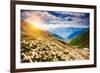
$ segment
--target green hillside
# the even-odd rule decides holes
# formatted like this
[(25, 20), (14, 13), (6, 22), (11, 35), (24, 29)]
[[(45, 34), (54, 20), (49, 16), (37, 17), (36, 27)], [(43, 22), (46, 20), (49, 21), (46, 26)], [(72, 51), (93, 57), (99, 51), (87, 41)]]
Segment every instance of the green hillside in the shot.
[(71, 40), (70, 44), (73, 46), (77, 46), (79, 48), (89, 48), (89, 30), (86, 31), (81, 33), (78, 35), (78, 36)]

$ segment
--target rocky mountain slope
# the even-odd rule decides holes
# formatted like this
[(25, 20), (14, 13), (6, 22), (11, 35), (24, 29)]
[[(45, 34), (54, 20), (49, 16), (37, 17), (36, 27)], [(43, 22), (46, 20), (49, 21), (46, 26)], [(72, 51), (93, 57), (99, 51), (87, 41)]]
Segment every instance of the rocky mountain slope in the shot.
[(38, 28), (31, 24), (24, 21), (21, 21), (21, 63), (39, 62), (47, 62), (62, 61), (67, 61), (82, 60), (88, 60), (89, 58), (89, 51), (85, 49), (79, 49), (71, 46), (67, 43), (61, 40), (60, 40), (57, 38), (52, 37), (52, 35), (51, 35), (47, 32)]

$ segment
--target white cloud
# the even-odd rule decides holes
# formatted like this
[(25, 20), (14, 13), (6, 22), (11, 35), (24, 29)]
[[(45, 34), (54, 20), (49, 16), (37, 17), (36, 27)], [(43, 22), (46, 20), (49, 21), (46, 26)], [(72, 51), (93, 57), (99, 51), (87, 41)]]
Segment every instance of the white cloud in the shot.
[(58, 11), (56, 13), (67, 15), (69, 14), (70, 15), (77, 16), (75, 17), (85, 16), (85, 14), (84, 13), (74, 12), (68, 12), (62, 11), (64, 12)]
[(39, 26), (41, 28), (45, 30), (50, 30), (58, 28), (71, 28), (69, 27), (74, 28), (88, 28), (88, 26), (84, 25), (74, 24), (76, 25), (72, 24), (73, 25), (67, 24), (59, 24), (61, 25), (57, 24), (51, 24), (47, 25)]
[[(21, 14), (23, 19), (27, 18), (34, 16), (38, 16), (39, 17), (43, 19), (41, 20), (49, 19), (53, 19), (51, 20), (56, 19), (57, 19), (59, 18), (45, 11), (23, 11)], [(23, 17), (24, 17), (25, 18), (23, 18)]]
[[(26, 20), (26, 19), (34, 21), (37, 20), (32, 18), (32, 17), (36, 17), (37, 19), (37, 17), (41, 20), (45, 22), (43, 23), (60, 23), (58, 24), (64, 23), (68, 23), (68, 20), (70, 18), (74, 21), (70, 22), (69, 23), (75, 22), (73, 23), (77, 22), (82, 21), (82, 19), (77, 17), (67, 17), (63, 18), (57, 17), (56, 16), (49, 13), (45, 11), (24, 11), (21, 13), (22, 19)], [(57, 11), (56, 13), (67, 14), (81, 16), (79, 15), (84, 15), (82, 13), (78, 13), (66, 12), (61, 12)]]
[[(62, 19), (50, 20), (49, 23), (53, 24), (57, 23), (55, 24), (73, 24), (78, 22), (79, 24), (79, 21), (81, 25), (83, 21), (83, 19), (76, 17), (64, 17), (66, 18)], [(67, 20), (69, 19), (72, 19), (72, 21)]]
[[(56, 16), (49, 13), (50, 12), (42, 11), (22, 11), (21, 15), (23, 20), (37, 26), (38, 27), (42, 28), (43, 29), (48, 30), (58, 28), (72, 27), (83, 28), (87, 28), (89, 27), (85, 25), (85, 22), (83, 22), (84, 20), (78, 17), (67, 17), (60, 19), (62, 18), (56, 17)], [(65, 14), (69, 14), (77, 16), (80, 16), (81, 14), (81, 16), (85, 14), (79, 13), (75, 13), (69, 12), (71, 13), (67, 12), (61, 12), (59, 13)], [(73, 19), (71, 20), (73, 21), (68, 21), (69, 18)]]

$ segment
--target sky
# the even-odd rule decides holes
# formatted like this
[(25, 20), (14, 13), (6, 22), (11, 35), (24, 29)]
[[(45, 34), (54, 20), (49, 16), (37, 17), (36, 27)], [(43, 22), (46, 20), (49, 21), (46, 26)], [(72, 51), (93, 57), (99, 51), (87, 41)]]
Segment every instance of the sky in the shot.
[(42, 29), (54, 34), (58, 35), (59, 36), (65, 40), (65, 41), (69, 41), (70, 40), (69, 37), (70, 35), (74, 34), (73, 36), (75, 37), (76, 36), (82, 32), (85, 31), (83, 30), (89, 28), (89, 23), (90, 25), (89, 21), (90, 17), (89, 13), (72, 12), (62, 11), (41, 11), (37, 10), (39, 11), (31, 10), (21, 10), (21, 19), (29, 23), (30, 23), (35, 26)]
[(44, 29), (47, 30), (58, 28), (60, 27), (61, 28), (68, 27), (72, 27), (85, 28), (89, 28), (89, 13), (85, 13), (73, 12), (59, 11), (41, 11), (37, 10), (39, 11), (29, 10), (21, 10), (21, 19), (26, 21), (27, 22), (28, 22), (36, 26)]

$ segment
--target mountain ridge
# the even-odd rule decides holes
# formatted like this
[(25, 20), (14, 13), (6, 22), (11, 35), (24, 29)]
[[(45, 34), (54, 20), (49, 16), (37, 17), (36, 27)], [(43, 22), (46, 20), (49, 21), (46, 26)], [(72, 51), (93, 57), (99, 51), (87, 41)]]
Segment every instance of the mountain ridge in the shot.
[(89, 30), (82, 32), (77, 36), (73, 39), (71, 40), (70, 44), (76, 46), (76, 45), (80, 48), (89, 48)]

